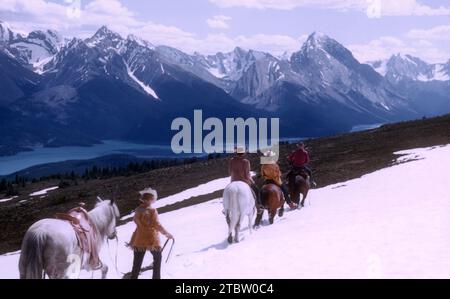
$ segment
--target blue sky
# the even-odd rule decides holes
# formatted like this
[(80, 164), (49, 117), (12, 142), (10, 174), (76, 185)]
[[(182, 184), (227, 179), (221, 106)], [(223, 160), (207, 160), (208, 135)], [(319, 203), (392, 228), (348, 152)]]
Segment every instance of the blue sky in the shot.
[(292, 52), (298, 50), (308, 35), (315, 31), (320, 31), (334, 38), (351, 49), (359, 60), (364, 61), (386, 58), (395, 53), (403, 53), (418, 56), (430, 62), (444, 62), (450, 59), (450, 1), (438, 0), (277, 0), (153, 0), (149, 1), (127, 0), (62, 0), (58, 1), (34, 0), (1, 0), (0, 5), (0, 19), (9, 23), (12, 28), (22, 32), (38, 29), (53, 28), (68, 36), (88, 37), (101, 25), (105, 25), (125, 36), (131, 33), (139, 36), (155, 44), (163, 44), (173, 46), (189, 52), (197, 51), (208, 54), (220, 51), (230, 51), (236, 46), (266, 51), (278, 55), (285, 51)]

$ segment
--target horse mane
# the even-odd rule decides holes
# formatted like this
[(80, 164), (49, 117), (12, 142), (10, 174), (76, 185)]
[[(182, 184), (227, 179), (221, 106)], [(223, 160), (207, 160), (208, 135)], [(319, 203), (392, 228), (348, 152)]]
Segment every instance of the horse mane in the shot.
[(117, 216), (115, 210), (118, 208), (113, 204), (112, 206), (110, 200), (105, 200), (100, 202), (95, 205), (95, 208), (88, 212), (89, 216), (91, 220), (96, 226), (100, 234), (102, 239), (106, 236), (108, 227), (113, 219)]

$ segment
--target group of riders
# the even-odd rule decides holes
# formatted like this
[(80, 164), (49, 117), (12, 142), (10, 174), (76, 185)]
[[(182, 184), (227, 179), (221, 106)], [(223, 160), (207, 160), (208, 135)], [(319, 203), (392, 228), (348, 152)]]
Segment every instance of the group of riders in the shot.
[[(154, 261), (153, 266), (153, 279), (160, 279), (160, 273), (162, 254), (162, 248), (158, 236), (159, 232), (169, 239), (173, 240), (173, 236), (159, 223), (157, 210), (151, 206), (157, 201), (158, 197), (156, 190), (149, 188), (140, 192), (141, 196), (140, 200), (142, 204), (135, 210), (134, 221), (137, 226), (128, 245), (134, 252), (134, 258), (131, 279), (137, 279), (140, 273), (144, 257), (146, 252), (150, 251), (153, 256)], [(241, 181), (247, 183), (253, 191), (257, 207), (259, 212), (264, 208), (264, 204), (261, 200), (260, 191), (252, 177), (250, 161), (246, 157), (246, 150), (242, 147), (238, 147), (235, 152), (235, 156), (229, 161), (229, 173), (231, 177), (231, 182)], [(271, 159), (276, 155), (271, 151), (264, 153), (265, 161), (261, 166), (261, 174), (264, 179), (264, 185), (272, 184), (280, 188), (284, 196), (285, 200), (291, 209), (297, 208), (297, 204), (292, 201), (286, 185), (282, 181), (282, 174), (279, 166), (275, 159)], [(315, 185), (312, 176), (311, 170), (308, 166), (310, 159), (309, 154), (303, 142), (297, 143), (297, 149), (290, 154), (287, 158), (292, 167), (288, 175), (294, 175), (306, 173), (312, 185)]]
[[(246, 157), (246, 151), (244, 147), (238, 147), (236, 150), (235, 155), (229, 162), (229, 172), (232, 182), (239, 181), (247, 183), (251, 188), (254, 194), (258, 211), (262, 210), (264, 206), (260, 192), (260, 190), (250, 174), (251, 167), (250, 162)], [(272, 184), (278, 186), (281, 190), (284, 196), (284, 199), (291, 209), (294, 209), (298, 207), (292, 200), (286, 184), (282, 180), (282, 172), (276, 160), (271, 158), (277, 157), (275, 153), (271, 151), (264, 152), (263, 162), (261, 166), (261, 175), (264, 180), (264, 185)], [(299, 142), (297, 145), (297, 149), (286, 158), (291, 166), (291, 169), (288, 174), (288, 179), (293, 176), (305, 173), (314, 187), (316, 184), (313, 179), (312, 172), (308, 165), (310, 161), (309, 154), (303, 142)]]
[[(141, 196), (140, 200), (142, 204), (135, 210), (134, 221), (136, 224), (136, 228), (128, 245), (134, 252), (133, 268), (131, 274), (131, 279), (137, 279), (141, 270), (144, 257), (146, 252), (150, 251), (153, 256), (153, 279), (159, 279), (161, 270), (162, 249), (158, 235), (160, 233), (169, 239), (175, 238), (159, 223), (157, 210), (151, 206), (157, 201), (158, 197), (156, 190), (149, 188), (140, 192)], [(261, 200), (260, 191), (252, 177), (250, 161), (246, 157), (246, 150), (242, 147), (238, 147), (235, 152), (235, 156), (229, 161), (229, 173), (231, 177), (231, 182), (241, 181), (247, 183), (253, 191), (257, 207), (259, 213), (263, 210), (264, 204)], [(293, 202), (286, 186), (281, 179), (282, 175), (280, 168), (275, 159), (269, 159), (276, 156), (273, 152), (269, 151), (263, 154), (265, 163), (261, 165), (261, 174), (264, 179), (264, 185), (272, 184), (280, 188), (284, 196), (285, 200), (291, 209), (298, 208), (297, 204)], [(288, 176), (306, 173), (312, 185), (315, 185), (312, 176), (311, 170), (308, 166), (310, 159), (304, 143), (301, 142), (297, 144), (297, 149), (290, 154), (287, 158), (292, 166)]]
[[(68, 226), (59, 224), (60, 220), (67, 222), (75, 232), (75, 237), (70, 238), (66, 236), (68, 247), (52, 248), (55, 252), (59, 250), (67, 254), (65, 250), (73, 247), (70, 242), (77, 243), (80, 248), (77, 254), (88, 257), (83, 267), (93, 270), (102, 267), (102, 277), (106, 277), (107, 267), (102, 263), (96, 253), (100, 250), (101, 242), (104, 238), (117, 238), (115, 227), (116, 219), (120, 214), (114, 201), (100, 201), (92, 212), (84, 211), (83, 204), (65, 214), (57, 214), (58, 225), (49, 225), (56, 223), (54, 219), (45, 219), (34, 224), (27, 232), (24, 238), (19, 265), (21, 278), (34, 277), (43, 278), (45, 272), (51, 278), (65, 277), (63, 272), (56, 271), (56, 265), (60, 263), (51, 259), (58, 258), (56, 254), (48, 256), (47, 266), (37, 261), (33, 263), (30, 258), (34, 256), (39, 256), (45, 253), (30, 255), (29, 250), (39, 250), (47, 245), (38, 243), (46, 240), (36, 235), (42, 235), (41, 226), (49, 227), (48, 238), (58, 236), (59, 230), (63, 229), (67, 232)], [(154, 205), (158, 198), (157, 190), (148, 188), (140, 192), (140, 204), (135, 211), (133, 220), (137, 224), (130, 241), (126, 244), (134, 253), (133, 265), (130, 278), (135, 280), (139, 277), (146, 252), (150, 251), (153, 257), (153, 279), (159, 279), (161, 275), (161, 268), (162, 252), (169, 239), (174, 242), (174, 238), (160, 223), (157, 210)], [(281, 205), (283, 205), (282, 194), (284, 199), (292, 209), (297, 208), (281, 178), (282, 174), (274, 153), (270, 151), (266, 152), (262, 160), (261, 173), (264, 180), (264, 187), (259, 190), (252, 178), (250, 161), (246, 158), (246, 148), (238, 147), (235, 152), (235, 156), (229, 161), (229, 173), (231, 177), (231, 182), (246, 182), (254, 192), (255, 204), (258, 209), (258, 217), (261, 217), (264, 210), (263, 193), (265, 187), (280, 188), (282, 192), (278, 191)], [(287, 157), (292, 166), (290, 173), (297, 183), (298, 174), (313, 185), (312, 174), (307, 165), (310, 161), (308, 153), (303, 143), (299, 143), (296, 150)], [(168, 240), (163, 247), (160, 243), (159, 234), (164, 235)], [(290, 187), (295, 185), (289, 180)], [(92, 218), (90, 213), (94, 213), (96, 216)], [(54, 241), (53, 245), (60, 244)], [(99, 224), (103, 229), (98, 228)]]

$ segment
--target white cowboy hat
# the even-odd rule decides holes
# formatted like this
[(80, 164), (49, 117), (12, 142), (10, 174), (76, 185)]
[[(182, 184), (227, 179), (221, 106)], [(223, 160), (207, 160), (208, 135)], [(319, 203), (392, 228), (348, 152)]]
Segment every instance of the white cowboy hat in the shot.
[(246, 151), (245, 147), (239, 146), (236, 148), (236, 154), (245, 154), (246, 152)]
[(277, 156), (277, 154), (271, 150), (264, 152), (263, 155), (265, 157), (273, 157)]
[(142, 196), (141, 197), (145, 195), (145, 194), (149, 194), (152, 195), (155, 200), (159, 199), (158, 198), (158, 196), (157, 191), (151, 188), (147, 188), (143, 190), (138, 193)]
[(265, 165), (276, 164), (276, 161), (273, 159), (271, 159), (277, 156), (277, 154), (276, 153), (270, 150), (265, 152), (264, 151), (263, 156), (265, 158), (261, 159), (261, 164)]

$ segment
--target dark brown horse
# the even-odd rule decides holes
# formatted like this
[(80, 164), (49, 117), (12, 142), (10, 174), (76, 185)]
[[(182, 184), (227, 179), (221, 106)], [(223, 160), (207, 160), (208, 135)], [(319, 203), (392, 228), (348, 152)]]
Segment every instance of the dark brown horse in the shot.
[(259, 211), (255, 221), (255, 227), (259, 226), (263, 216), (265, 208), (268, 210), (270, 224), (273, 224), (278, 208), (279, 210), (279, 217), (282, 217), (284, 213), (284, 206), (285, 200), (282, 192), (280, 188), (273, 184), (267, 184), (262, 187), (260, 194), (261, 200), (264, 207), (264, 210)]
[[(296, 172), (290, 171), (287, 177), (290, 196), (293, 202), (297, 204), (300, 207), (304, 207), (305, 201), (311, 186), (309, 176), (304, 169)], [(302, 195), (302, 198), (300, 202), (300, 195)]]

